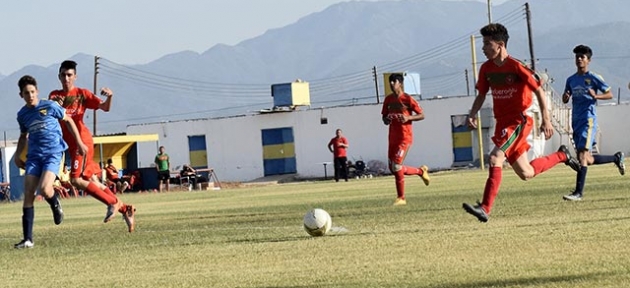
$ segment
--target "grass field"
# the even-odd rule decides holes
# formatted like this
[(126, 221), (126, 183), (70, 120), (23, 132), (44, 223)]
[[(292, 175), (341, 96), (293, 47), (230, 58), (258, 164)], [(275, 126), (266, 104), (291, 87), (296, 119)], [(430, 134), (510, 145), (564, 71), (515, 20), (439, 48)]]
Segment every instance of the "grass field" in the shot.
[[(504, 170), (504, 181), (489, 222), (484, 224), (464, 212), (460, 204), (481, 198), (487, 170), (433, 173), (431, 186), (425, 187), (417, 177), (407, 177), (407, 207), (392, 207), (395, 194), (393, 177), (386, 177), (337, 183), (320, 181), (200, 192), (178, 192), (158, 194), (125, 194), (121, 198), (137, 206), (137, 231), (129, 235), (121, 217), (108, 224), (101, 223), (106, 208), (91, 198), (63, 200), (66, 219), (59, 227), (53, 224), (50, 210), (45, 202), (36, 202), (35, 248), (18, 251), (11, 246), (21, 239), (21, 203), (0, 204), (0, 287), (456, 287), (630, 287), (630, 175), (620, 176), (613, 165), (589, 167), (585, 199), (581, 202), (564, 202), (560, 197), (574, 188), (575, 174), (566, 166), (560, 165), (529, 182), (522, 182), (511, 170)], [(307, 210), (315, 207), (326, 209), (333, 218), (333, 230), (324, 237), (314, 238), (307, 235), (302, 229), (302, 217)]]

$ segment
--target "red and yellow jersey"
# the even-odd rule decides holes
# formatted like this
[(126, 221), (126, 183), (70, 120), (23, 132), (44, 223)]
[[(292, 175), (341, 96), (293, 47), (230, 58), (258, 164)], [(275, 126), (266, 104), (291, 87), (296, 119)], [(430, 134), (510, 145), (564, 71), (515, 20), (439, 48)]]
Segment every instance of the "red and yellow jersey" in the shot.
[(392, 120), (389, 125), (389, 141), (399, 143), (412, 143), (413, 139), (413, 134), (412, 121), (408, 121), (404, 123), (401, 123), (396, 115), (402, 114), (403, 115), (410, 116), (414, 114), (420, 114), (424, 112), (416, 100), (408, 94), (404, 93), (398, 96), (393, 93), (384, 98), (381, 115)]
[[(89, 130), (83, 120), (84, 114), (87, 109), (97, 110), (102, 100), (96, 96), (90, 91), (86, 89), (76, 87), (67, 92), (60, 90), (52, 91), (49, 95), (49, 100), (57, 101), (60, 105), (66, 109), (66, 115), (70, 116), (75, 123), (80, 134), (81, 138), (86, 145), (90, 145), (93, 141)], [(76, 146), (76, 144), (71, 133), (65, 125), (61, 125), (64, 139), (69, 146)]]
[(480, 68), (478, 81), (476, 87), (480, 94), (485, 94), (492, 89), (493, 107), (494, 116), (497, 120), (502, 119), (522, 118), (523, 113), (532, 105), (532, 93), (541, 86), (540, 80), (533, 70), (529, 68), (523, 63), (509, 56), (500, 67), (491, 60), (484, 62)]

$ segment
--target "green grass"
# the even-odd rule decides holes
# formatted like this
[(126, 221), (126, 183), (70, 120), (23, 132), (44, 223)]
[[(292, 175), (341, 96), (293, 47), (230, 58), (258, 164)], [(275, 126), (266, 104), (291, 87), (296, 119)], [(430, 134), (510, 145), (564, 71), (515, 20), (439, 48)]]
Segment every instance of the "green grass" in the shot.
[[(431, 185), (426, 188), (417, 177), (407, 177), (407, 207), (392, 207), (395, 194), (393, 177), (349, 181), (349, 183), (309, 182), (214, 191), (155, 194), (126, 194), (121, 198), (138, 206), (136, 233), (128, 234), (121, 216), (108, 225), (101, 222), (106, 208), (91, 198), (63, 200), (66, 221), (58, 227), (53, 224), (50, 210), (45, 202), (36, 202), (35, 249), (13, 250), (12, 245), (21, 239), (21, 203), (0, 204), (0, 287), (456, 287), (630, 287), (630, 205), (629, 176), (619, 176), (613, 165), (589, 167), (585, 200), (581, 202), (565, 202), (560, 198), (574, 187), (575, 175), (568, 167), (561, 165), (528, 182), (522, 182), (511, 170), (504, 170), (504, 180), (489, 223), (480, 223), (461, 209), (462, 202), (472, 202), (481, 198), (487, 171), (442, 172), (433, 175)], [(316, 206), (327, 210), (333, 218), (333, 231), (323, 237), (311, 238), (302, 229), (302, 217), (307, 210)]]

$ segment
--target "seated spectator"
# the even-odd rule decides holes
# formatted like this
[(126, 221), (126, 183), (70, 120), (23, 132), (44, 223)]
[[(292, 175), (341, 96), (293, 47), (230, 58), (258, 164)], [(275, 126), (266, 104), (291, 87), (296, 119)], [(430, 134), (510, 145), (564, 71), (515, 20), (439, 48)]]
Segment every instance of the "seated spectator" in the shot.
[(57, 176), (55, 183), (58, 187), (65, 189), (67, 195), (71, 196), (78, 197), (79, 194), (77, 188), (72, 185), (70, 181), (70, 172), (67, 166), (64, 165), (63, 168)]
[(115, 185), (117, 193), (124, 193), (125, 190), (129, 187), (129, 183), (128, 183), (119, 177), (119, 173), (117, 168), (113, 165), (113, 163), (112, 159), (108, 159), (107, 162), (106, 170), (106, 174), (107, 180)]
[(183, 178), (188, 178), (189, 184), (193, 185), (192, 186), (192, 187), (196, 187), (197, 181), (197, 171), (188, 164), (184, 164), (181, 171), (180, 172), (180, 182), (182, 185), (181, 180)]

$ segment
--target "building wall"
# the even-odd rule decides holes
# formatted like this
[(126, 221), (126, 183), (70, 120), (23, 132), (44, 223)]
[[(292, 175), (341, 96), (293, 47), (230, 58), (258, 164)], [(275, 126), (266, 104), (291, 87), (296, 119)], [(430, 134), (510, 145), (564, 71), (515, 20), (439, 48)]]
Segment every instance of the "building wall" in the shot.
[[(206, 135), (208, 160), (208, 166), (214, 168), (221, 181), (248, 181), (264, 176), (261, 129), (293, 127), (297, 169), (299, 176), (304, 178), (324, 176), (323, 162), (332, 162), (332, 155), (327, 148), (327, 143), (335, 134), (336, 128), (341, 128), (349, 143), (348, 156), (349, 160), (378, 160), (386, 163), (388, 127), (382, 124), (380, 113), (381, 104), (322, 108), (213, 119), (206, 119), (134, 125), (128, 126), (127, 134), (136, 134), (157, 133), (160, 137), (158, 146), (163, 144), (171, 158), (171, 169), (189, 162), (187, 136)], [(416, 166), (427, 165), (432, 169), (450, 168), (453, 162), (451, 127), (451, 115), (467, 114), (475, 97), (452, 97), (440, 99), (419, 101), (426, 116), (425, 120), (414, 123), (414, 143), (405, 161), (406, 164)], [(611, 154), (619, 150), (629, 152), (630, 142), (624, 123), (630, 123), (630, 106), (626, 105), (598, 107), (599, 125), (603, 128), (600, 150), (601, 154)], [(139, 167), (150, 167), (158, 150), (154, 143), (138, 143)], [(567, 139), (556, 134), (553, 138), (545, 142), (545, 154), (555, 151), (560, 144), (568, 144)], [(473, 133), (473, 154), (475, 159), (479, 158), (476, 142), (476, 133)], [(484, 146), (493, 147), (487, 134), (483, 136)], [(320, 124), (321, 117), (327, 118), (328, 124)], [(332, 167), (328, 165), (327, 174), (332, 175)]]
[[(160, 137), (159, 145), (164, 145), (171, 159), (171, 167), (175, 168), (189, 162), (187, 136), (196, 135), (206, 135), (208, 154), (208, 166), (214, 168), (221, 180), (230, 181), (246, 181), (263, 177), (263, 167), (261, 129), (293, 127), (296, 154), (297, 170), (300, 177), (324, 177), (323, 162), (332, 162), (332, 156), (327, 147), (328, 142), (335, 134), (336, 128), (341, 128), (349, 143), (348, 156), (349, 160), (379, 160), (386, 163), (388, 127), (383, 124), (380, 116), (381, 104), (353, 106), (312, 109), (213, 119), (208, 119), (132, 125), (127, 128), (127, 134), (157, 133)], [(426, 116), (425, 120), (414, 123), (414, 144), (406, 159), (407, 164), (417, 166), (425, 164), (433, 168), (450, 167), (453, 160), (450, 115), (467, 114), (474, 97), (463, 97), (420, 101)], [(157, 149), (154, 144), (138, 143), (139, 167), (149, 167), (153, 162)], [(321, 117), (327, 118), (328, 124), (320, 124)], [(332, 167), (328, 165), (328, 175), (332, 174)]]

